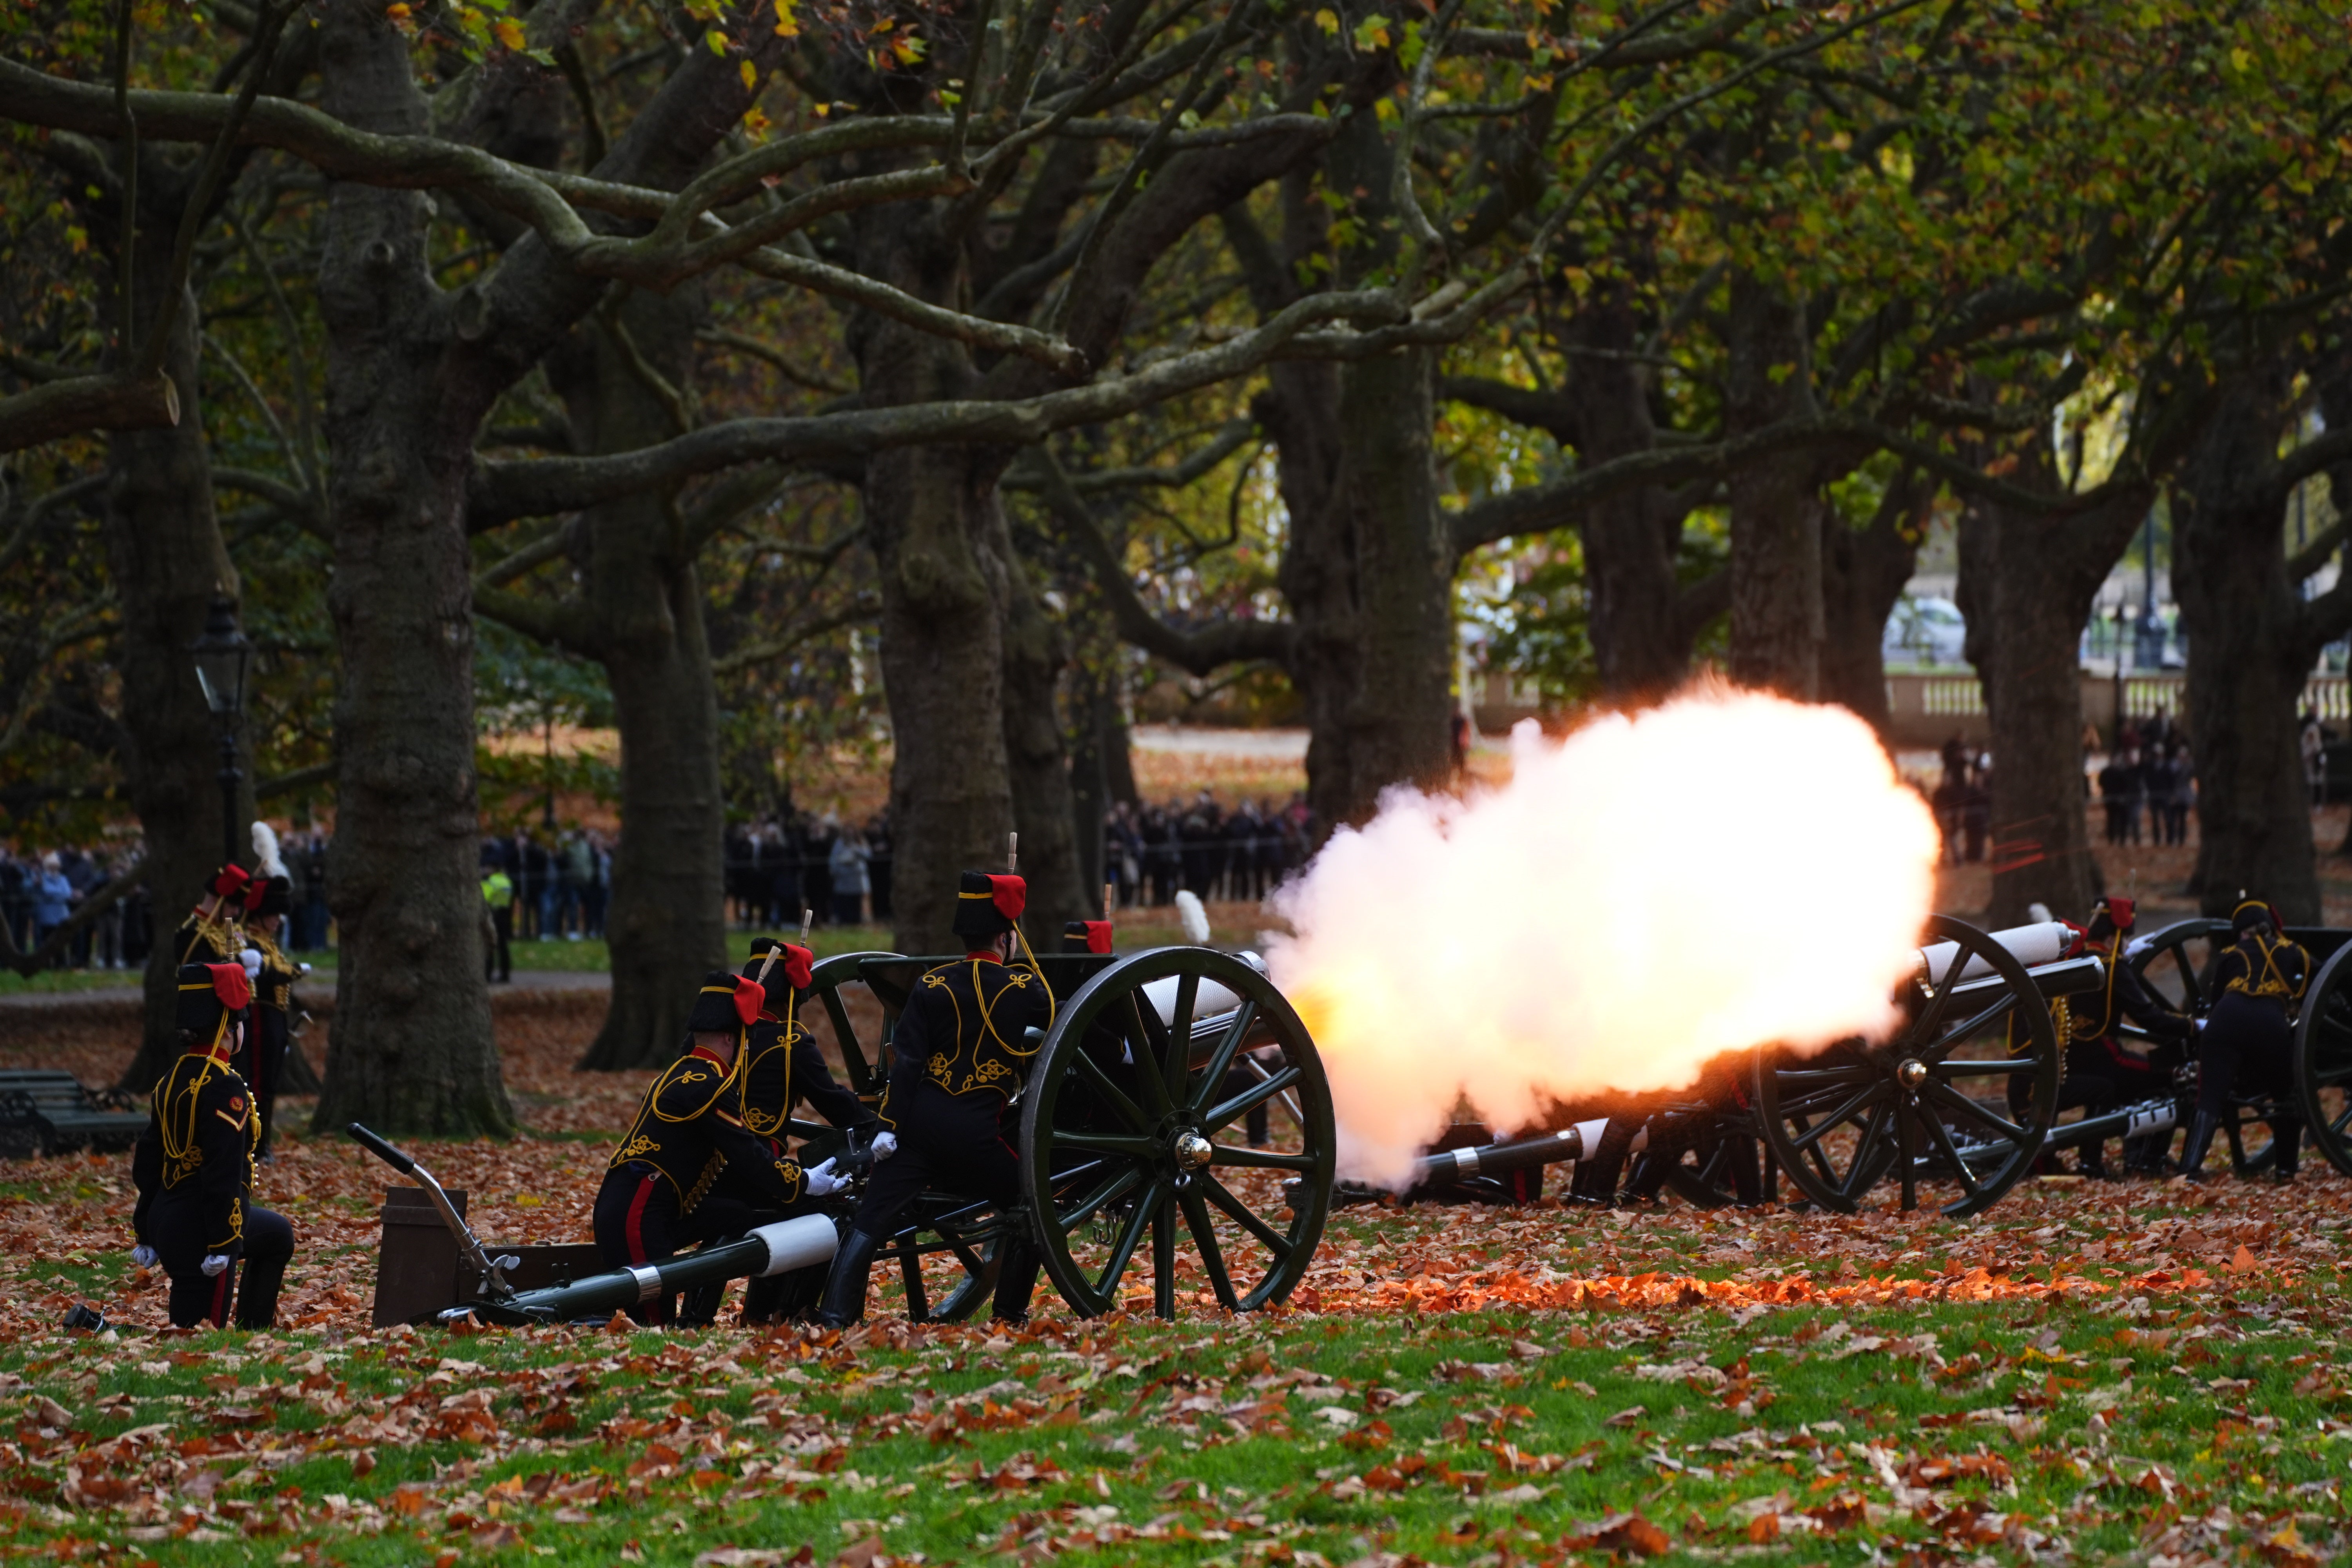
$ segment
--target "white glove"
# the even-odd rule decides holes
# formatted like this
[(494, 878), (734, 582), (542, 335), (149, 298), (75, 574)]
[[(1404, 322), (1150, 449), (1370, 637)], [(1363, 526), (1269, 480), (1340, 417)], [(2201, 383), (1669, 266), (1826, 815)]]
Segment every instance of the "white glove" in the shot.
[(803, 1170), (804, 1190), (807, 1195), (814, 1197), (824, 1197), (848, 1185), (846, 1180), (835, 1173), (835, 1160), (829, 1158), (819, 1165)]
[(249, 984), (257, 979), (261, 970), (263, 962), (261, 954), (257, 949), (247, 947), (239, 953), (239, 962), (246, 972)]
[(876, 1163), (886, 1161), (895, 1153), (898, 1146), (898, 1141), (894, 1131), (884, 1130), (876, 1133), (869, 1145)]
[(312, 973), (312, 965), (306, 962), (299, 962), (296, 966), (299, 975), (306, 976)]
[(200, 1267), (202, 1273), (208, 1278), (216, 1278), (229, 1268), (231, 1260), (226, 1255), (208, 1255), (204, 1258)]
[(159, 1260), (156, 1250), (143, 1242), (135, 1246), (131, 1250), (131, 1256), (133, 1262), (138, 1268), (152, 1269)]

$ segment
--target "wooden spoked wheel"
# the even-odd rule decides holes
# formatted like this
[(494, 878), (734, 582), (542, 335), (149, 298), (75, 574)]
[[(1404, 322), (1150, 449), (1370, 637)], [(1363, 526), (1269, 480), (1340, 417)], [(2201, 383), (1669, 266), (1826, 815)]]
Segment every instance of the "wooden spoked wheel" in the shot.
[[(2177, 922), (2126, 945), (2126, 960), (2149, 986), (2179, 1011), (2197, 1020), (2207, 1016), (2216, 998), (2212, 975), (2215, 962), (2234, 938), (2229, 921), (2201, 918)], [(2234, 1105), (2221, 1125), (2234, 1172), (2242, 1177), (2271, 1169), (2276, 1155), (2266, 1121), (2247, 1103)], [(2194, 1107), (2192, 1098), (2180, 1115), (2184, 1127)], [(2261, 1137), (2262, 1144), (2249, 1152), (2250, 1133)]]
[(2352, 1176), (2352, 943), (2340, 947), (2321, 967), (2307, 989), (2295, 1031), (2292, 1072), (2306, 1130), (2320, 1152), (2337, 1171)]
[[(1337, 1149), (1330, 1091), (1311, 1038), (1289, 1004), (1261, 972), (1238, 958), (1202, 947), (1150, 949), (1114, 962), (1066, 998), (1033, 1066), (1021, 1126), (1029, 1217), (1049, 1279), (1080, 1315), (1099, 1316), (1129, 1305), (1129, 1274), (1149, 1258), (1150, 1302), (1157, 1316), (1173, 1317), (1181, 1297), (1204, 1290), (1224, 1310), (1247, 1311), (1285, 1299), (1307, 1270), (1329, 1209)], [(1268, 1109), (1266, 1148), (1244, 1142), (1251, 1110)]]
[[(1007, 1222), (990, 1204), (951, 1194), (926, 1193), (912, 1205), (881, 1254), (898, 1262), (909, 1316), (919, 1321), (961, 1321), (985, 1305), (993, 1290)], [(911, 985), (929, 962), (887, 952), (860, 952), (829, 957), (813, 966), (810, 996), (802, 1005), (822, 1015), (803, 1020), (821, 1042), (828, 1026), (852, 1089), (871, 1102), (887, 1081), (889, 1037)], [(820, 1123), (794, 1120), (787, 1125), (792, 1135), (803, 1140), (803, 1157), (819, 1162), (845, 1143), (838, 1131)], [(932, 1300), (938, 1283), (924, 1280), (923, 1259), (944, 1255), (953, 1260), (952, 1277)]]
[(1696, 1207), (1752, 1206), (1772, 1201), (1778, 1183), (1775, 1158), (1761, 1138), (1761, 1130), (1751, 1112), (1701, 1104), (1671, 1107), (1649, 1123), (1651, 1145), (1634, 1160), (1626, 1185), (1635, 1192), (1663, 1186)]
[[(1768, 1047), (1755, 1054), (1752, 1091), (1765, 1140), (1780, 1170), (1813, 1201), (1836, 1213), (1853, 1213), (1865, 1193), (1890, 1173), (1898, 1180), (1904, 1209), (1916, 1208), (1921, 1185), (1958, 1187), (1940, 1211), (1952, 1218), (1979, 1214), (2032, 1169), (2055, 1112), (2062, 1058), (2049, 1011), (2032, 977), (2014, 956), (1972, 925), (1937, 915), (1927, 922), (1926, 943), (1955, 943), (1956, 952), (1932, 982), (1925, 966), (1894, 994), (1902, 1022), (1883, 1044), (1852, 1038), (1806, 1057)], [(2011, 1112), (2012, 1095), (2024, 1100), (2022, 1111)]]

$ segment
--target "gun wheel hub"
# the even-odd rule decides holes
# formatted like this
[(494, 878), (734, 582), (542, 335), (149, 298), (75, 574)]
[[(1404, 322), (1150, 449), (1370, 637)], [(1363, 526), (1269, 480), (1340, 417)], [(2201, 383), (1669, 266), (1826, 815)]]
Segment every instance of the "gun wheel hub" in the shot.
[(1906, 1089), (1916, 1090), (1926, 1081), (1929, 1075), (1929, 1069), (1925, 1063), (1916, 1058), (1906, 1058), (1896, 1068), (1896, 1077)]
[(1179, 1169), (1186, 1171), (1197, 1171), (1209, 1165), (1214, 1158), (1214, 1145), (1209, 1139), (1193, 1131), (1186, 1130), (1176, 1136), (1171, 1146), (1172, 1157)]

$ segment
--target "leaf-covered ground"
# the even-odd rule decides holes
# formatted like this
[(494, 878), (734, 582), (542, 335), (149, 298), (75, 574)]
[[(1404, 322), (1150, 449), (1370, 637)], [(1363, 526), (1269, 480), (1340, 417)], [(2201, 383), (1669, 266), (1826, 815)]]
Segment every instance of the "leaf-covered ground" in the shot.
[[(1076, 1321), (1055, 1305), (1024, 1334), (908, 1330), (886, 1285), (869, 1326), (843, 1339), (790, 1331), (449, 1333), (369, 1327), (384, 1169), (342, 1141), (300, 1137), (308, 1107), (287, 1103), (283, 1156), (262, 1171), (260, 1199), (290, 1215), (301, 1245), (274, 1334), (164, 1332), (163, 1284), (129, 1265), (127, 1156), (74, 1157), (0, 1166), (0, 1552), (107, 1563), (1453, 1563), (1750, 1557), (1790, 1564), (2263, 1560), (2292, 1568), (2352, 1550), (2341, 1495), (2352, 1458), (2352, 1345), (2344, 1342), (2347, 1182), (2322, 1168), (2294, 1185), (2029, 1183), (1974, 1223), (1919, 1215), (1532, 1209), (1344, 1210), (1287, 1311), (1234, 1322), (1189, 1303), (1183, 1321)], [(644, 1076), (571, 1073), (597, 998), (502, 998), (497, 1019), (508, 1079), (530, 1134), (511, 1142), (416, 1145), (492, 1241), (585, 1240), (593, 1187)], [(53, 1030), (34, 1048), (103, 1082), (124, 1050), (93, 1026), (78, 1045)], [(56, 1327), (69, 1302), (94, 1303), (120, 1326), (96, 1339)]]
[[(2307, 1173), (2297, 1186), (2039, 1184), (2016, 1191), (1985, 1219), (1561, 1209), (1346, 1211), (1293, 1310), (1255, 1319), (1082, 1322), (1049, 1310), (1024, 1334), (913, 1330), (882, 1314), (845, 1338), (793, 1331), (446, 1332), (367, 1327), (381, 1173), (345, 1146), (309, 1142), (264, 1171), (265, 1198), (292, 1215), (303, 1243), (278, 1333), (163, 1333), (161, 1289), (123, 1257), (129, 1192), (120, 1159), (69, 1159), (0, 1168), (0, 1389), (12, 1426), (0, 1447), (0, 1500), (16, 1552), (130, 1563), (1027, 1563), (1066, 1554), (1102, 1562), (1545, 1563), (1651, 1555), (1823, 1562), (2326, 1561), (2345, 1552), (2352, 1348), (2342, 1342), (2345, 1181)], [(602, 1142), (546, 1137), (425, 1150), (496, 1237), (581, 1237)], [(69, 1300), (96, 1302), (122, 1326), (96, 1339), (55, 1329)]]

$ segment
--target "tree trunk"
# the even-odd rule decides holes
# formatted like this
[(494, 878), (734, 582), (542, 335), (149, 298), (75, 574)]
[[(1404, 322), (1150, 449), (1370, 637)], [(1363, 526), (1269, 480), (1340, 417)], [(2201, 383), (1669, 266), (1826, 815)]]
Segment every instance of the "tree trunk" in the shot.
[[(1057, 942), (1065, 921), (1089, 917), (1099, 898), (1085, 892), (1089, 879), (1056, 700), (1056, 683), (1070, 659), (1064, 632), (1046, 614), (1013, 548), (1000, 494), (992, 491), (987, 502), (990, 546), (1000, 563), (1006, 591), (1003, 687), (1004, 740), (1013, 816), (1020, 837), (1020, 868), (1028, 883), (1029, 914), (1024, 921), (1034, 943)], [(1099, 816), (1092, 837), (1100, 838)], [(1099, 847), (1092, 858), (1098, 871)]]
[[(1447, 780), (1454, 647), (1452, 590), (1455, 563), (1436, 491), (1431, 441), (1433, 416), (1431, 359), (1415, 350), (1343, 365), (1336, 373), (1336, 462), (1320, 506), (1291, 514), (1292, 536), (1280, 569), (1279, 585), (1300, 632), (1292, 672), (1305, 700), (1310, 733), (1307, 763), (1309, 805), (1326, 827), (1369, 818), (1383, 788), (1400, 782), (1434, 787)], [(1284, 447), (1285, 500), (1291, 500), (1292, 449)]]
[(2187, 679), (2188, 725), (2197, 773), (2200, 850), (2192, 886), (2206, 914), (2225, 915), (2244, 892), (2270, 900), (2294, 923), (2319, 923), (2321, 911), (2309, 801), (2299, 754), (2298, 708), (2313, 656), (2302, 628), (2304, 606), (2287, 573), (2283, 547), (2284, 494), (2273, 462), (2286, 413), (2279, 388), (2266, 376), (2251, 378), (2217, 402), (2215, 415), (2182, 467), (2171, 510), (2176, 555), (2173, 581), (2192, 653)]
[(1103, 721), (1105, 703), (1100, 673), (1082, 674), (1074, 684), (1069, 708), (1073, 721), (1068, 773), (1072, 812), (1072, 824), (1079, 887), (1087, 903), (1084, 918), (1095, 918), (1102, 885), (1107, 879), (1104, 824), (1112, 805), (1107, 755), (1108, 736)]
[[(217, 528), (200, 386), (198, 302), (184, 291), (162, 366), (180, 392), (181, 417), (177, 426), (110, 435), (104, 536), (121, 619), (121, 712), (126, 742), (120, 759), (147, 847), (147, 873), (157, 928), (144, 978), (144, 1023), (140, 1049), (121, 1082), (127, 1091), (144, 1093), (177, 1055), (176, 972), (182, 953), (171, 935), (186, 907), (198, 901), (224, 847), (217, 732), (194, 673), (189, 647), (200, 634), (215, 593), (237, 596), (237, 578)], [(187, 181), (181, 175), (176, 200), (146, 203), (134, 260), (135, 320), (143, 332), (161, 306)], [(236, 817), (241, 827), (255, 816), (250, 749), (246, 747)], [(142, 184), (157, 195), (173, 174), (152, 154), (143, 161)]]
[[(473, 438), (488, 400), (456, 393), (440, 372), (454, 345), (453, 310), (431, 279), (425, 195), (333, 183), (319, 291), (330, 351), (325, 422), (334, 456), (330, 498), (336, 570), (329, 598), (343, 659), (334, 721), (341, 778), (331, 904), (341, 931), (337, 998), (317, 1129), (361, 1120), (381, 1131), (456, 1135), (511, 1132), (515, 1121), (499, 1074), (483, 973), (472, 709), (473, 638), (464, 498)], [(411, 79), (407, 40), (373, 7), (347, 2), (327, 7), (320, 40), (326, 109), (348, 124), (378, 134), (423, 134), (425, 105)]]
[(1822, 649), (1819, 698), (1848, 707), (1884, 735), (1890, 721), (1882, 649), (1886, 621), (1915, 566), (1917, 546), (1906, 532), (1914, 522), (1924, 488), (1906, 474), (1896, 479), (1869, 527), (1856, 531), (1824, 518), (1822, 580), (1825, 636)]
[[(2078, 658), (2079, 635), (2105, 574), (2124, 549), (2147, 501), (2136, 491), (2095, 512), (2061, 518), (1981, 503), (1962, 524), (1978, 536), (1965, 542), (1960, 556), (1969, 582), (1973, 657), (1983, 682), (1992, 726), (1992, 893), (1985, 918), (1996, 928), (2022, 923), (2032, 901), (2080, 921), (2102, 889), (2103, 876), (2088, 842), (2084, 811)], [(2032, 464), (2042, 483), (2053, 485), (2046, 443)], [(1979, 616), (1991, 634), (1980, 642), (1973, 636)]]
[[(1730, 479), (1731, 587), (1730, 676), (1738, 682), (1808, 701), (1819, 697), (1825, 623), (1822, 503), (1814, 457), (1799, 451), (1741, 468)], [(1735, 437), (1811, 412), (1810, 342), (1802, 309), (1746, 272), (1734, 275), (1731, 289), (1726, 434)]]
[[(1686, 625), (1676, 566), (1683, 512), (1655, 488), (1645, 487), (1610, 498), (1588, 508), (1579, 526), (1590, 610), (1589, 624), (1602, 697), (1626, 706), (1658, 700), (1685, 679), (1695, 628)], [(1576, 354), (1568, 395), (1574, 407), (1573, 437), (1578, 465), (1587, 468), (1655, 447), (1656, 435), (1649, 398), (1649, 372), (1637, 359), (1639, 328), (1624, 289), (1597, 297), (1575, 316), (1565, 335)]]
[[(606, 668), (621, 742), (621, 819), (607, 921), (613, 989), (604, 1025), (578, 1066), (586, 1069), (663, 1065), (676, 1056), (702, 976), (725, 963), (723, 813), (717, 696), (692, 542), (682, 540), (674, 489), (640, 493), (586, 511), (578, 526), (584, 546), (577, 645)], [(575, 329), (571, 348), (551, 356), (550, 370), (568, 402), (582, 449), (619, 453), (679, 434), (670, 402), (631, 366), (627, 349), (605, 323), (592, 321)], [(672, 390), (685, 386), (691, 373), (693, 332), (703, 313), (703, 290), (689, 285), (667, 297), (632, 290), (615, 315), (620, 329), (653, 372)]]

